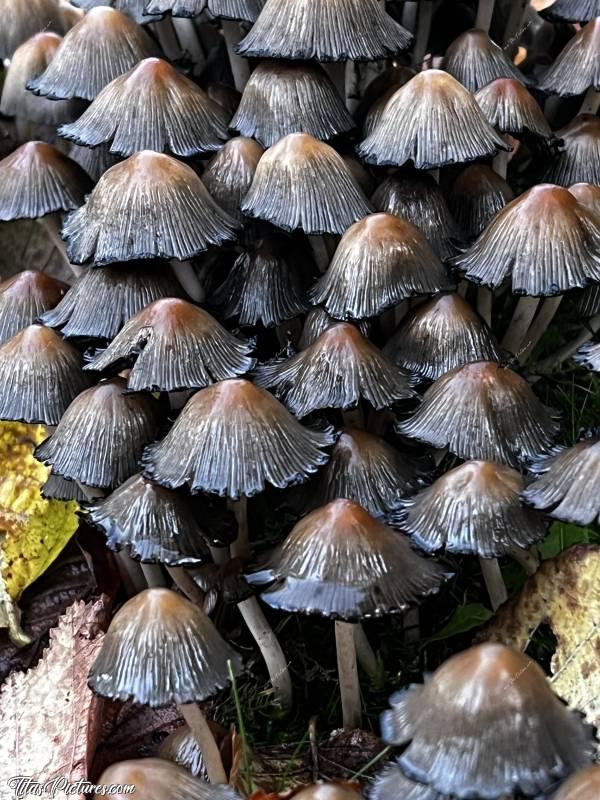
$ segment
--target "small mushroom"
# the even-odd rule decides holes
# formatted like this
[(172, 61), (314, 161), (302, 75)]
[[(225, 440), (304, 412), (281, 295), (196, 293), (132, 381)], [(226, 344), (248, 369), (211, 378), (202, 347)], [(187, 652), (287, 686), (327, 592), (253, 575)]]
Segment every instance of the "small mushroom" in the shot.
[(41, 496), (46, 499), (55, 499), (63, 501), (74, 501), (79, 504), (88, 501), (88, 494), (81, 489), (77, 482), (65, 479), (57, 475), (51, 473), (41, 488)]
[(577, 183), (569, 187), (569, 191), (577, 200), (577, 201), (591, 212), (600, 217), (600, 186), (589, 183)]
[(544, 176), (546, 181), (567, 187), (575, 183), (584, 182), (600, 185), (600, 119), (597, 115), (583, 113), (578, 115), (564, 128), (556, 132), (556, 137), (563, 141), (558, 154), (551, 162)]
[(298, 800), (358, 800), (361, 796), (359, 786), (344, 785), (333, 783), (317, 783), (304, 787), (292, 796)]
[(56, 0), (0, 0), (0, 17), (2, 21), (0, 28), (0, 59), (11, 59), (17, 48), (33, 36), (44, 31), (54, 32), (60, 34), (64, 33), (65, 26)]
[(544, 17), (553, 21), (586, 22), (596, 17), (600, 16), (600, 0), (555, 0), (551, 5), (540, 12)]
[(600, 765), (594, 764), (578, 771), (566, 780), (558, 790), (558, 791), (551, 795), (550, 800), (596, 800), (600, 795)]
[(260, 145), (252, 139), (244, 137), (237, 137), (226, 143), (210, 160), (202, 177), (205, 186), (218, 205), (234, 218), (240, 221), (244, 221), (244, 216), (241, 211), (242, 201), (249, 191), (259, 162), (263, 155), (264, 151)]
[(507, 181), (485, 164), (474, 164), (465, 168), (454, 181), (449, 198), (449, 207), (461, 231), (467, 240), (474, 239), (482, 233), (494, 216), (502, 210), (506, 204), (514, 199), (514, 194)]
[(72, 0), (74, 6), (87, 12), (99, 6), (106, 6), (114, 8), (133, 19), (137, 24), (146, 24), (157, 21), (161, 17), (148, 15), (145, 10), (149, 0)]
[(266, 0), (146, 0), (146, 13), (164, 14), (169, 13), (174, 17), (184, 17), (191, 18), (199, 16), (203, 11), (208, 10), (213, 17), (246, 21), (251, 23), (255, 22)]
[(476, 92), (491, 82), (501, 78), (510, 78), (515, 79), (521, 83), (525, 82), (525, 77), (511, 61), (504, 49), (494, 42), (485, 31), (473, 29), (462, 33), (447, 49), (443, 63), (443, 68), (466, 88), (471, 92)]
[(518, 138), (527, 133), (534, 135), (546, 142), (552, 141), (554, 136), (541, 108), (535, 99), (520, 81), (514, 78), (499, 78), (477, 90), (475, 94), (475, 99), (489, 123), (501, 132), (510, 134)]
[(596, 17), (589, 22), (572, 38), (568, 42), (542, 77), (539, 88), (546, 93), (564, 96), (581, 95), (590, 88), (596, 91), (600, 91), (600, 18)]
[(19, 331), (36, 321), (43, 313), (52, 309), (59, 303), (69, 288), (68, 285), (44, 273), (26, 270), (18, 273), (0, 284), (0, 345), (12, 338)]

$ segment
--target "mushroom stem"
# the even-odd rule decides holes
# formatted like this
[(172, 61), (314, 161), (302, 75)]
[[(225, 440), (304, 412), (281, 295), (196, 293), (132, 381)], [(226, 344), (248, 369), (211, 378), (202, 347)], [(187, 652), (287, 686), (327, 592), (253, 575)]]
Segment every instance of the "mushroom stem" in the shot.
[(416, 0), (405, 0), (402, 12), (401, 24), (407, 29), (412, 32), (415, 32), (417, 27), (417, 20), (419, 4)]
[(505, 50), (507, 50), (512, 54), (513, 50), (513, 46), (517, 43), (522, 31), (529, 4), (529, 0), (513, 0), (505, 29), (503, 40)]
[[(501, 177), (505, 180), (507, 179), (508, 166), (510, 159), (511, 151), (500, 150), (493, 160), (493, 170)], [(508, 137), (504, 136), (502, 138), (506, 141)]]
[(227, 784), (227, 777), (219, 749), (205, 716), (197, 704), (179, 704), (178, 708), (199, 746), (202, 753), (209, 782), (215, 784)]
[(547, 330), (555, 315), (563, 299), (562, 295), (558, 296), (545, 298), (538, 312), (529, 329), (525, 338), (524, 346), (519, 355), (519, 363), (524, 364)]
[(201, 302), (205, 299), (206, 293), (201, 283), (196, 274), (193, 264), (189, 261), (180, 261), (173, 259), (170, 263), (174, 274), (178, 281), (190, 298), (196, 302)]
[(250, 559), (251, 552), (249, 539), (247, 498), (243, 497), (238, 500), (229, 500), (228, 503), (229, 510), (232, 511), (236, 519), (238, 527), (238, 534), (237, 538), (232, 544), (230, 549), (232, 558), (239, 558), (245, 561)]
[(141, 563), (141, 569), (146, 582), (149, 588), (161, 588), (166, 587), (167, 583), (161, 568), (159, 564)]
[(588, 321), (575, 338), (558, 350), (551, 356), (538, 363), (532, 371), (540, 375), (552, 373), (551, 372), (569, 358), (584, 344), (589, 341), (600, 328), (600, 314), (597, 314)]
[(329, 254), (326, 243), (322, 236), (311, 236), (308, 237), (315, 262), (320, 272), (322, 273), (326, 272), (330, 262)]
[(172, 567), (166, 565), (167, 572), (180, 590), (190, 601), (202, 608), (204, 603), (205, 595), (192, 578), (183, 567)]
[(182, 50), (188, 54), (193, 64), (193, 68), (192, 73), (196, 76), (201, 74), (206, 62), (205, 54), (192, 19), (180, 17), (173, 17), (172, 21), (174, 29)]
[(175, 32), (171, 16), (169, 15), (159, 22), (153, 23), (149, 26), (153, 31), (165, 56), (171, 61), (176, 61), (180, 59), (182, 55)]
[(489, 33), (494, 13), (495, 0), (479, 0), (477, 13), (475, 23), (475, 28)]
[(376, 676), (378, 672), (378, 662), (374, 650), (373, 650), (362, 625), (359, 623), (354, 626), (354, 640), (358, 662), (368, 676), (372, 678)]
[(61, 255), (65, 264), (75, 277), (79, 277), (83, 272), (81, 267), (71, 264), (68, 257), (65, 243), (61, 236), (62, 220), (59, 213), (53, 213), (40, 218), (40, 222), (48, 234), (55, 247)]
[(534, 555), (532, 551), (514, 546), (510, 550), (510, 556), (522, 566), (525, 572), (529, 575), (535, 574), (539, 566), (540, 562), (538, 557)]
[(336, 620), (335, 627), (338, 673), (340, 689), (344, 730), (353, 730), (360, 728), (362, 715), (361, 708), (360, 686), (358, 678), (357, 657), (355, 643), (354, 624)]
[(477, 292), (477, 310), (479, 314), (486, 323), (487, 325), (491, 327), (492, 321), (492, 317), (493, 295), (492, 290), (484, 286), (479, 286)]
[(210, 547), (211, 556), (214, 562), (217, 566), (222, 566), (228, 563), (230, 559), (230, 552), (229, 547)]
[(235, 87), (238, 91), (242, 93), (250, 76), (249, 66), (247, 60), (238, 55), (236, 51), (236, 47), (242, 37), (240, 27), (238, 23), (230, 20), (222, 20), (222, 29), (228, 54)]
[(494, 612), (506, 601), (508, 596), (497, 558), (485, 559), (480, 557), (479, 560), (482, 573), (491, 603)]
[(520, 298), (518, 302), (507, 330), (501, 344), (502, 348), (516, 356), (517, 355), (527, 334), (539, 305), (539, 298), (525, 296)]
[(419, 6), (418, 17), (418, 22), (415, 41), (412, 58), (414, 66), (418, 69), (420, 68), (427, 52), (427, 46), (430, 35), (433, 16), (433, 0), (428, 0), (425, 2), (421, 2)]
[(584, 113), (596, 114), (600, 106), (600, 92), (596, 91), (593, 87), (590, 87), (585, 96), (579, 113), (583, 114)]
[(128, 596), (133, 596), (145, 590), (147, 586), (140, 564), (136, 562), (123, 550), (116, 553), (116, 559), (122, 581)]
[(238, 608), (250, 632), (257, 644), (267, 667), (276, 702), (285, 710), (291, 709), (293, 697), (292, 684), (287, 662), (279, 641), (264, 614), (256, 598), (252, 597), (239, 603)]

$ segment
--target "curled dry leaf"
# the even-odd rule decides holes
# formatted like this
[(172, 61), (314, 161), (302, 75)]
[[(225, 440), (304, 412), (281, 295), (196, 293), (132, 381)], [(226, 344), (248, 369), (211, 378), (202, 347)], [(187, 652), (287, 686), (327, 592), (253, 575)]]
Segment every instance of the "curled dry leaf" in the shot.
[(544, 562), (536, 574), (528, 579), (519, 595), (501, 609), (492, 622), (482, 633), (482, 638), (498, 641), (523, 651), (540, 625), (547, 624), (558, 642), (551, 664), (553, 690), (571, 706), (581, 711), (590, 723), (600, 726), (600, 545), (577, 545), (564, 551), (554, 558)]

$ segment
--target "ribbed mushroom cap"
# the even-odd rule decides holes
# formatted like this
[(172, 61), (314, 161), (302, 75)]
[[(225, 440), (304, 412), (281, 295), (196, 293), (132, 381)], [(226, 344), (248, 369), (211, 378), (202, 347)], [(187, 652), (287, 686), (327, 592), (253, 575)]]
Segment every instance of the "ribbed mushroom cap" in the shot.
[(575, 712), (569, 710), (552, 691), (543, 670), (527, 656), (499, 644), (486, 643), (459, 653), (444, 663), (426, 683), (396, 694), (389, 700), (393, 708), (382, 715), (381, 724), (384, 740), (395, 745), (410, 743), (398, 760), (403, 771), (412, 778), (427, 783), (441, 793), (463, 798), (479, 797), (490, 799), (520, 791), (527, 795), (535, 795), (548, 789), (556, 780), (589, 763), (595, 750), (593, 728), (585, 724)]
[(292, 796), (301, 800), (356, 800), (362, 796), (360, 792), (360, 787), (357, 786), (356, 790), (345, 786), (333, 783), (317, 783), (305, 787)]
[(35, 321), (46, 311), (57, 305), (70, 287), (47, 274), (34, 271), (24, 271), (16, 274), (0, 284), (0, 344), (4, 343), (18, 332)]
[(398, 426), (398, 432), (439, 448), (448, 447), (451, 452), (463, 459), (479, 459), (495, 461), (517, 467), (523, 461), (531, 460), (541, 453), (549, 452), (559, 428), (553, 411), (544, 406), (534, 394), (526, 380), (510, 370), (491, 362), (478, 362), (456, 368), (438, 378), (425, 394), (422, 403), (411, 418)]
[(61, 34), (65, 31), (65, 26), (56, 0), (0, 0), (0, 17), (2, 21), (0, 28), (0, 59), (11, 59), (16, 49), (31, 37), (43, 31), (51, 31)]
[(170, 761), (183, 767), (190, 773), (195, 776), (205, 776), (205, 771), (204, 758), (199, 745), (188, 725), (184, 724), (172, 732), (162, 743), (158, 752), (159, 757)]
[(115, 488), (136, 472), (138, 461), (145, 445), (155, 437), (158, 424), (156, 401), (146, 395), (124, 395), (126, 385), (123, 379), (117, 378), (99, 384), (79, 394), (68, 407), (53, 434), (36, 448), (36, 458), (52, 467), (54, 473), (62, 477), (78, 481), (87, 486), (103, 488)]
[(517, 136), (526, 133), (530, 133), (545, 140), (552, 140), (554, 136), (541, 108), (535, 99), (528, 91), (519, 80), (512, 78), (499, 78), (479, 89), (474, 96), (478, 104), (489, 123), (502, 132)]
[(381, 772), (376, 775), (374, 780), (370, 787), (368, 796), (370, 800), (397, 800), (401, 798), (405, 800), (446, 800), (436, 790), (425, 784), (413, 781), (406, 777), (397, 763), (388, 763)]
[(567, 126), (556, 133), (557, 138), (562, 139), (562, 145), (557, 156), (551, 163), (545, 175), (546, 180), (561, 186), (569, 186), (574, 183), (585, 182), (600, 184), (600, 118), (591, 114), (579, 114)]
[(407, 220), (421, 230), (439, 257), (443, 260), (455, 254), (456, 250), (450, 245), (450, 240), (459, 238), (459, 231), (451, 215), (440, 187), (433, 177), (423, 172), (412, 171), (407, 173), (403, 172), (386, 178), (375, 191), (372, 200), (377, 210), (394, 214)]
[(126, 157), (140, 150), (151, 150), (183, 156), (190, 156), (219, 149), (227, 139), (227, 114), (189, 79), (179, 73), (166, 61), (156, 58), (148, 58), (136, 65), (133, 69), (117, 78), (102, 90), (92, 104), (76, 122), (61, 127), (58, 134), (83, 146), (94, 147), (103, 143), (110, 143), (110, 152)]
[(303, 482), (329, 459), (323, 449), (334, 442), (330, 431), (317, 431), (304, 427), (271, 395), (245, 380), (228, 380), (202, 390), (189, 399), (166, 438), (148, 447), (143, 456), (144, 475), (171, 489), (188, 485), (193, 493), (204, 491), (234, 498), (253, 495), (264, 490), (267, 482), (280, 489)]
[(176, 17), (186, 17), (190, 18), (198, 16), (207, 9), (212, 16), (216, 17), (254, 22), (257, 18), (264, 5), (265, 0), (146, 0), (146, 13), (169, 13)]
[(600, 371), (600, 344), (588, 342), (579, 348), (579, 349), (573, 358), (576, 362), (589, 369), (596, 372)]
[(443, 64), (445, 70), (471, 92), (475, 92), (498, 78), (514, 78), (522, 83), (526, 79), (508, 57), (503, 49), (490, 39), (486, 31), (473, 29), (463, 33), (453, 41), (446, 51)]
[(134, 475), (107, 497), (88, 509), (87, 520), (105, 532), (108, 546), (117, 551), (124, 548), (130, 556), (143, 562), (160, 562), (172, 566), (201, 564), (211, 559), (205, 535), (185, 495), (158, 485), (138, 475)]
[(378, 521), (354, 501), (337, 499), (303, 518), (293, 529), (276, 553), (267, 570), (254, 576), (256, 582), (276, 581), (260, 595), (268, 605), (281, 610), (321, 615), (336, 619), (355, 620), (403, 611), (423, 597), (436, 592), (447, 576), (436, 562), (419, 557), (411, 548), (407, 539)]
[(258, 164), (264, 153), (263, 149), (255, 140), (245, 137), (239, 137), (230, 140), (215, 154), (209, 162), (203, 176), (203, 182), (211, 195), (219, 205), (233, 217), (241, 221), (245, 218), (241, 211), (242, 202), (250, 189)]
[(90, 671), (88, 684), (95, 693), (112, 700), (131, 701), (153, 707), (163, 707), (172, 703), (183, 704), (203, 701), (229, 684), (227, 661), (231, 661), (234, 672), (239, 672), (241, 664), (239, 656), (221, 636), (208, 616), (198, 607), (180, 595), (168, 589), (155, 588), (146, 590), (136, 595), (123, 606), (112, 619), (99, 654)]
[(600, 312), (600, 285), (594, 285), (589, 287), (581, 293), (577, 307), (577, 311), (584, 319), (588, 319), (596, 314)]
[(549, 7), (540, 12), (545, 18), (552, 20), (564, 20), (574, 22), (586, 22), (600, 15), (600, 0), (555, 0)]
[(69, 502), (74, 501), (78, 503), (87, 502), (88, 496), (80, 487), (76, 481), (65, 479), (57, 475), (50, 473), (49, 477), (41, 488), (41, 496), (45, 499), (55, 499)]
[(566, 96), (583, 94), (591, 87), (600, 91), (600, 16), (591, 21), (570, 40), (545, 73), (541, 80), (539, 88), (546, 93)]
[(28, 81), (39, 76), (47, 68), (62, 40), (56, 33), (44, 32), (33, 36), (25, 42), (15, 51), (5, 75), (0, 104), (0, 112), (4, 115), (42, 124), (55, 126), (74, 119), (78, 109), (72, 101), (52, 101), (46, 98), (36, 97), (25, 88)]
[(95, 184), (107, 170), (121, 161), (119, 157), (111, 154), (107, 145), (100, 145), (93, 149), (75, 144), (71, 144), (68, 150), (69, 157), (76, 161), (92, 179)]
[(227, 318), (235, 317), (242, 327), (261, 324), (267, 327), (273, 327), (304, 312), (308, 306), (304, 285), (305, 280), (299, 259), (295, 257), (293, 242), (289, 238), (274, 234), (259, 240), (253, 249), (242, 253), (235, 262), (221, 286), (216, 291), (212, 301), (222, 306), (222, 313)]
[[(315, 307), (308, 311), (305, 318), (304, 324), (300, 338), (298, 342), (298, 350), (304, 350), (316, 341), (323, 332), (329, 328), (339, 324), (339, 320), (333, 318), (323, 309), (319, 307)], [(369, 321), (363, 320), (356, 325), (365, 336), (369, 335), (370, 324)]]
[(68, 243), (67, 249), (70, 261), (77, 264), (93, 263), (97, 266), (145, 258), (172, 258), (183, 260), (194, 257), (210, 247), (234, 239), (238, 223), (216, 204), (200, 179), (191, 167), (169, 156), (146, 150), (138, 153), (107, 171), (98, 182), (82, 207), (69, 216), (63, 228), (63, 235)]
[(493, 218), (485, 230), (466, 252), (452, 259), (451, 263), (466, 274), (469, 280), (496, 288), (510, 275), (513, 293), (534, 296), (550, 296), (600, 280), (600, 219), (583, 207), (567, 189), (549, 184), (541, 184), (532, 188), (510, 203)]
[(520, 493), (524, 487), (524, 479), (518, 471), (504, 465), (488, 461), (470, 461), (448, 472), (418, 494), (403, 501), (404, 508), (390, 515), (389, 521), (411, 535), (417, 545), (429, 553), (444, 549), (450, 552), (474, 554), (487, 559), (506, 555), (513, 547), (526, 548), (546, 537), (548, 525), (543, 516), (521, 506)]
[(288, 231), (301, 229), (308, 234), (342, 233), (353, 223), (365, 216), (372, 210), (369, 203), (341, 157), (332, 147), (304, 133), (294, 133), (285, 137), (264, 153), (258, 165), (251, 188), (242, 205), (242, 211), (248, 216), (265, 220)]
[(142, 263), (96, 269), (86, 269), (56, 306), (41, 316), (45, 325), (59, 329), (64, 336), (71, 337), (110, 339), (114, 338), (125, 322), (151, 303), (162, 298), (177, 296), (182, 291), (167, 264)]
[(35, 324), (24, 329), (0, 346), (0, 420), (11, 420), (29, 423), (40, 423), (51, 426), (57, 425), (69, 404), (89, 383), (82, 370), (82, 358), (79, 352), (51, 329)]
[(73, 5), (87, 11), (99, 6), (109, 6), (127, 15), (139, 24), (146, 24), (157, 21), (160, 17), (148, 15), (145, 10), (149, 0), (72, 0)]
[(600, 795), (600, 765), (594, 764), (583, 769), (577, 772), (573, 775), (562, 785), (558, 791), (551, 796), (551, 800), (596, 800)]
[(388, 361), (380, 351), (351, 324), (340, 323), (329, 328), (309, 347), (291, 358), (259, 366), (256, 371), (256, 383), (260, 386), (273, 389), (277, 396), (281, 397), (293, 414), (301, 418), (314, 411), (322, 409), (348, 409), (354, 407), (363, 398), (378, 410), (387, 407), (397, 401), (415, 396), (409, 377)]
[(78, 8), (71, 4), (70, 0), (58, 0), (60, 10), (66, 30), (70, 29), (81, 20), (85, 12), (82, 9)]
[(84, 369), (93, 371), (115, 370), (124, 363), (134, 363), (126, 382), (129, 391), (168, 392), (201, 388), (213, 383), (240, 375), (250, 370), (256, 362), (249, 356), (254, 344), (236, 338), (218, 323), (210, 314), (186, 301), (175, 298), (166, 298), (156, 301), (143, 309), (130, 319), (106, 349), (98, 354)]
[(328, 140), (354, 128), (354, 122), (327, 73), (317, 64), (305, 62), (264, 61), (253, 71), (245, 88), (240, 105), (231, 123), (231, 128), (244, 136), (253, 137), (265, 147), (270, 147), (290, 133), (301, 132), (307, 133), (320, 140)]
[(577, 183), (568, 188), (570, 193), (576, 198), (579, 203), (593, 213), (600, 217), (600, 186), (589, 183)]
[(467, 162), (494, 155), (500, 150), (511, 150), (486, 120), (472, 95), (448, 73), (432, 69), (419, 73), (393, 95), (386, 106), (380, 123), (374, 132), (363, 141), (359, 148), (360, 155), (369, 163), (401, 166), (411, 160), (417, 169), (433, 169), (450, 164)]
[(30, 219), (39, 218), (51, 213), (77, 208), (83, 201), (85, 194), (92, 186), (90, 179), (79, 166), (52, 145), (36, 141), (24, 144), (0, 162), (0, 220), (5, 221), (25, 218)]
[(483, 320), (458, 293), (439, 295), (413, 309), (402, 321), (397, 331), (383, 348), (384, 354), (400, 368), (426, 379), (434, 380), (456, 367), (478, 361), (500, 361), (500, 351), (492, 332)]
[(489, 166), (482, 164), (475, 164), (467, 167), (459, 175), (453, 184), (449, 199), (449, 207), (463, 234), (468, 240), (477, 237), (487, 226), (493, 217), (503, 209), (506, 204), (514, 199), (514, 194), (508, 183)]
[(590, 525), (600, 520), (600, 441), (597, 437), (582, 440), (570, 448), (564, 449), (557, 454), (535, 461), (532, 468), (540, 477), (523, 492), (524, 500), (536, 508), (545, 511), (555, 518), (578, 525)]
[(310, 299), (316, 305), (322, 305), (331, 316), (341, 319), (363, 319), (379, 315), (382, 311), (412, 296), (433, 293), (453, 287), (443, 265), (428, 243), (423, 233), (410, 222), (388, 213), (380, 213), (366, 217), (353, 225), (345, 232), (328, 269), (309, 292)]
[(406, 49), (412, 41), (412, 35), (389, 16), (376, 0), (288, 0), (267, 0), (255, 24), (239, 45), (238, 52), (245, 57), (296, 59), (314, 59), (318, 61), (370, 61), (382, 59)]
[(110, 82), (130, 69), (142, 59), (160, 55), (159, 49), (142, 27), (117, 10), (103, 6), (92, 9), (66, 34), (48, 68), (37, 78), (29, 82), (28, 88), (36, 94), (56, 99), (69, 99), (75, 97), (92, 101)]

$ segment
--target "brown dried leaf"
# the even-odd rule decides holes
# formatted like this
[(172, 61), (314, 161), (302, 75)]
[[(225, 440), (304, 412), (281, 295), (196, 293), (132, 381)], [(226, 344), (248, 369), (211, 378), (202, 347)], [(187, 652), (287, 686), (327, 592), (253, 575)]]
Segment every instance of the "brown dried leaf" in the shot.
[(517, 649), (525, 650), (531, 638), (541, 624), (548, 624), (558, 641), (551, 665), (553, 688), (569, 705), (580, 710), (592, 724), (600, 725), (600, 545), (577, 545), (564, 551), (554, 558), (544, 562), (536, 573), (528, 579), (519, 595), (501, 609), (492, 622), (482, 633), (482, 638), (502, 642)]

